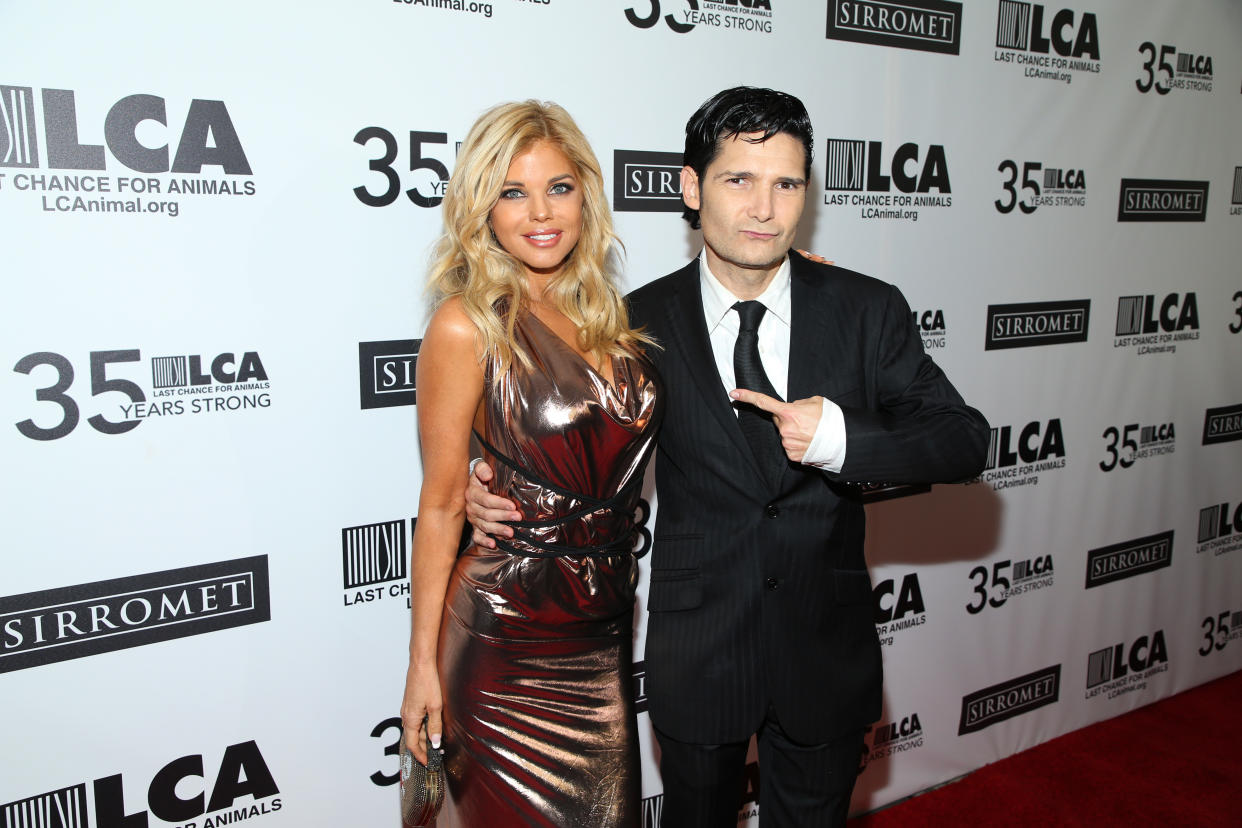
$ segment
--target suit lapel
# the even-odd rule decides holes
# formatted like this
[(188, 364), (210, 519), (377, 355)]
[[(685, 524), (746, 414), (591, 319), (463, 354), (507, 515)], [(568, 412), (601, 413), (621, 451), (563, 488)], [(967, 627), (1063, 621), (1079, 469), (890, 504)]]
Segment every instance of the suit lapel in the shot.
[(706, 408), (724, 430), (755, 475), (766, 484), (766, 480), (742, 432), (716, 366), (709, 338), (703, 309), (698, 260), (696, 259), (678, 273), (674, 293), (666, 307), (670, 346), (680, 351)]
[[(794, 401), (807, 398), (823, 391), (832, 369), (831, 358), (832, 350), (829, 337), (832, 331), (831, 315), (832, 311), (828, 286), (814, 265), (797, 253), (791, 253), (791, 308), (789, 362), (787, 400)], [(806, 468), (791, 462), (782, 465), (782, 489), (790, 474)]]
[(823, 391), (832, 369), (831, 360), (832, 311), (828, 286), (816, 267), (799, 254), (791, 254), (791, 333), (787, 399), (791, 401), (807, 398)]

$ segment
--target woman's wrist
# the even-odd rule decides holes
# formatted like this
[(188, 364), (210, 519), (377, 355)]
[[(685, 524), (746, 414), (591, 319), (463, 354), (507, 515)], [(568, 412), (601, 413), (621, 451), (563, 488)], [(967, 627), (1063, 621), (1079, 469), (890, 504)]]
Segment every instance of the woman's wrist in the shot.
[(436, 664), (436, 653), (434, 648), (429, 649), (421, 647), (416, 647), (412, 646), (409, 653), (409, 663), (412, 668), (419, 668), (434, 667)]

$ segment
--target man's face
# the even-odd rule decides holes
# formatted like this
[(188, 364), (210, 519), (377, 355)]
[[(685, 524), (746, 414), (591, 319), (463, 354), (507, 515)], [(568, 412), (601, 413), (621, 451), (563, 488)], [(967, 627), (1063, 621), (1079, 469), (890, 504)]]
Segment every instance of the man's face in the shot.
[(723, 140), (720, 150), (700, 179), (690, 167), (683, 167), (682, 190), (686, 206), (698, 210), (710, 265), (714, 274), (734, 268), (774, 272), (792, 244), (806, 199), (805, 150), (800, 141), (791, 135), (779, 133), (762, 142), (746, 140), (761, 137), (762, 133), (746, 133)]

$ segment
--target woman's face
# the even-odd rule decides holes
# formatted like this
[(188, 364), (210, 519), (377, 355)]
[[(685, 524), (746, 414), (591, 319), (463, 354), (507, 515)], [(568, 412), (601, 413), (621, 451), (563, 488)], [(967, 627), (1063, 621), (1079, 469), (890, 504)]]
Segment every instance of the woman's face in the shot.
[(493, 233), (501, 246), (522, 263), (529, 275), (550, 276), (557, 274), (581, 237), (583, 197), (572, 163), (558, 146), (548, 140), (540, 140), (512, 160), (500, 196), (489, 217)]

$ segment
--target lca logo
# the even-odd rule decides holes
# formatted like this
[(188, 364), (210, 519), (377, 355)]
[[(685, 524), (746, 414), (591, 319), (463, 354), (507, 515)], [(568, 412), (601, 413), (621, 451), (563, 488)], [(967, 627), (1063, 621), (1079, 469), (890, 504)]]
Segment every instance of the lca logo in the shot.
[(407, 554), (405, 520), (401, 520), (351, 527), (342, 529), (342, 545), (344, 589), (354, 589), (405, 578)]
[(1220, 539), (1228, 539), (1235, 533), (1239, 536), (1238, 540), (1242, 542), (1242, 502), (1238, 502), (1231, 512), (1231, 506), (1227, 501), (1200, 510), (1198, 525), (1197, 543), (1204, 544)]
[(1176, 293), (1165, 295), (1158, 304), (1156, 295), (1123, 296), (1119, 298), (1117, 315), (1116, 336), (1157, 333), (1161, 332), (1170, 333), (1190, 328), (1198, 330), (1199, 324), (1196, 294), (1188, 291), (1183, 297)]
[(1060, 418), (1051, 418), (1045, 425), (1038, 421), (1033, 421), (1023, 426), (1014, 438), (1016, 427), (1008, 425), (991, 429), (985, 469), (1003, 468), (1022, 464), (1033, 464), (1053, 458), (1063, 458), (1067, 455)]
[(658, 794), (651, 797), (647, 797), (642, 800), (640, 808), (641, 814), (641, 828), (659, 828), (662, 821), (663, 802), (664, 794)]
[(923, 730), (918, 712), (902, 717), (892, 716), (889, 720), (865, 729), (861, 763), (859, 773), (865, 771), (870, 762), (884, 759), (896, 753), (904, 752), (922, 747), (924, 742)]
[(861, 191), (887, 193), (894, 188), (903, 193), (927, 193), (934, 190), (940, 193), (950, 193), (951, 189), (944, 145), (930, 144), (921, 164), (919, 146), (912, 142), (903, 143), (893, 152), (885, 169), (883, 142), (846, 139), (828, 139), (826, 146), (825, 190)]
[(934, 309), (936, 310), (912, 311), (912, 318), (923, 344), (924, 350), (942, 349), (946, 346), (947, 328), (943, 309)]
[(892, 644), (898, 631), (920, 626), (926, 622), (926, 608), (917, 573), (908, 573), (902, 579), (899, 588), (895, 579), (887, 579), (877, 584), (873, 589), (873, 617), (881, 646), (888, 646)]
[[(108, 111), (101, 129), (110, 155), (130, 170), (145, 173), (200, 173), (204, 166), (219, 166), (225, 174), (249, 175), (253, 173), (225, 103), (219, 100), (193, 99), (189, 105), (172, 160), (168, 143), (152, 148), (138, 141), (139, 126), (149, 121), (168, 127), (166, 99), (148, 94), (134, 94), (119, 99)], [(63, 170), (106, 170), (105, 145), (81, 142), (74, 90), (41, 89), (46, 167)], [(32, 169), (42, 166), (36, 127), (35, 88), (0, 84), (0, 167)]]
[(1046, 11), (1044, 6), (1015, 0), (999, 0), (996, 47), (1046, 55), (1052, 52), (1062, 57), (1100, 59), (1099, 38), (1096, 15), (1092, 13), (1084, 13), (1076, 25), (1074, 10), (1062, 9), (1052, 14), (1050, 24), (1044, 22)]
[[(407, 574), (408, 566), (406, 522), (403, 518), (386, 522), (342, 528), (343, 606), (349, 607), (405, 596), (405, 607), (410, 607), (410, 585)], [(418, 518), (410, 520), (411, 535)]]
[[(214, 776), (208, 778), (203, 754), (191, 754), (175, 759), (156, 772), (148, 785), (138, 787), (147, 791), (147, 809), (128, 814), (125, 793), (125, 778), (120, 774), (94, 779), (93, 792), (95, 823), (98, 828), (146, 828), (150, 817), (187, 828), (216, 828), (282, 810), (280, 790), (256, 742), (252, 740), (226, 747)], [(91, 810), (85, 782), (0, 805), (0, 828), (89, 828)], [(214, 778), (210, 787), (203, 787), (203, 781)]]
[(925, 614), (926, 609), (917, 573), (908, 573), (903, 578), (899, 589), (895, 579), (887, 579), (877, 584), (873, 590), (874, 620), (877, 626), (893, 621), (899, 621), (909, 616)]
[(1124, 642), (1090, 653), (1088, 659), (1086, 690), (1090, 690), (1100, 685), (1119, 680), (1130, 674), (1139, 675), (1160, 664), (1167, 664), (1169, 660), (1163, 630), (1156, 630), (1150, 638), (1146, 635), (1140, 636), (1127, 649)]

